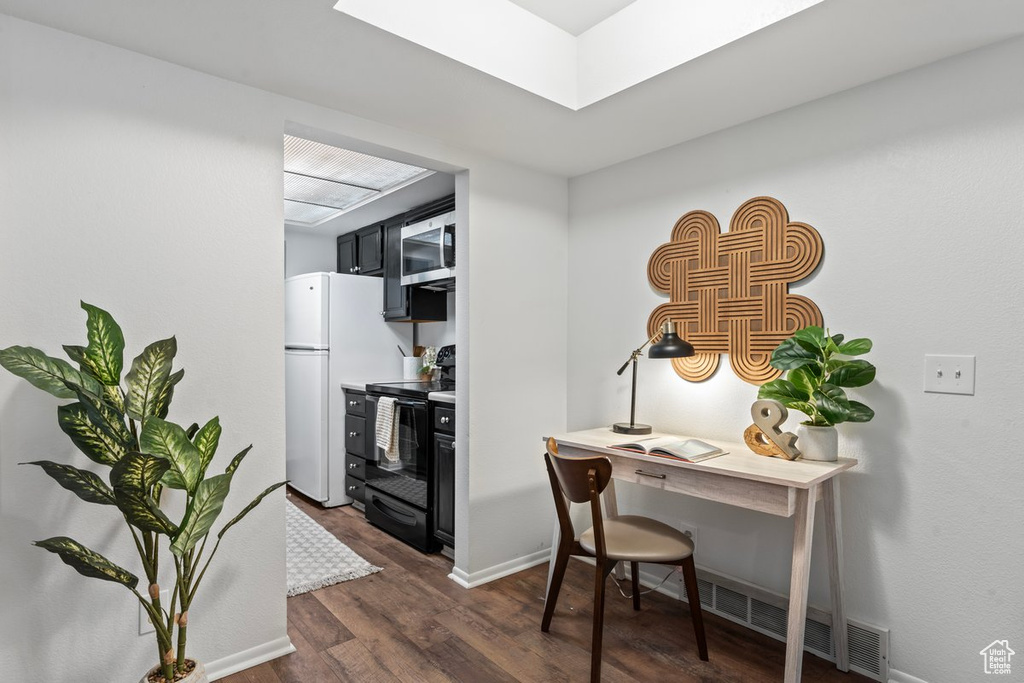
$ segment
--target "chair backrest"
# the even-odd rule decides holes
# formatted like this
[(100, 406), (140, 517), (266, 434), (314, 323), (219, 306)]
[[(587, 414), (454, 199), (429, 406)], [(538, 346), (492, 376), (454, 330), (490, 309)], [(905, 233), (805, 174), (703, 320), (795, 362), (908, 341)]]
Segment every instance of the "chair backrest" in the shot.
[(608, 485), (611, 478), (612, 468), (610, 460), (602, 456), (579, 458), (570, 458), (558, 455), (557, 443), (552, 439), (548, 439), (547, 451), (544, 455), (555, 504), (557, 516), (563, 542), (575, 542), (575, 533), (566, 499), (578, 503), (590, 502), (592, 523), (594, 528), (597, 556), (600, 560), (606, 556), (600, 495)]
[(547, 445), (548, 458), (556, 474), (560, 490), (571, 501), (575, 503), (585, 503), (591, 501), (591, 487), (589, 481), (589, 474), (592, 469), (595, 474), (597, 493), (602, 493), (611, 479), (612, 467), (610, 460), (604, 456), (580, 457), (567, 457), (558, 455), (557, 444), (553, 439), (549, 439)]

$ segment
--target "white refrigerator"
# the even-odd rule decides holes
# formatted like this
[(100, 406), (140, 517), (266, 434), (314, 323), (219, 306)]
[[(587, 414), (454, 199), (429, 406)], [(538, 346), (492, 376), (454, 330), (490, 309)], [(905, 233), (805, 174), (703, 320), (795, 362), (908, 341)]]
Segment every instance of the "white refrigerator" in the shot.
[(345, 407), (342, 383), (347, 382), (363, 383), (393, 380), (401, 377), (401, 355), (397, 347), (410, 348), (411, 330), (406, 326), (384, 322), (381, 313), (383, 295), (381, 278), (333, 273), (310, 273), (285, 279), (286, 473), (292, 487), (326, 506), (337, 506), (353, 502), (345, 494)]

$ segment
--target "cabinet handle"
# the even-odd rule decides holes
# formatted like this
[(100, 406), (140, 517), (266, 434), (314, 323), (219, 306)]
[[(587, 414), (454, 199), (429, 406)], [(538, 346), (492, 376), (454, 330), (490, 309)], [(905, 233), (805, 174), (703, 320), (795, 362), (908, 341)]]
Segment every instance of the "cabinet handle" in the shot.
[(348, 466), (349, 469), (352, 470), (359, 468), (357, 463), (349, 463)]
[(358, 405), (358, 401), (352, 400), (351, 399), (348, 403), (349, 406), (352, 407)]
[(348, 487), (348, 491), (353, 491), (357, 490), (358, 487), (355, 485), (351, 485), (349, 486)]
[(349, 437), (355, 438), (354, 437), (358, 436), (358, 432), (352, 431), (349, 432)]
[(360, 271), (360, 267), (359, 266), (355, 266), (357, 267), (354, 267), (354, 272), (358, 273)]
[(349, 273), (353, 273), (354, 272), (354, 268), (352, 267), (351, 266), (348, 270)]
[(640, 469), (635, 470), (635, 474), (639, 475), (663, 480), (667, 478), (665, 474), (659, 474), (647, 473)]

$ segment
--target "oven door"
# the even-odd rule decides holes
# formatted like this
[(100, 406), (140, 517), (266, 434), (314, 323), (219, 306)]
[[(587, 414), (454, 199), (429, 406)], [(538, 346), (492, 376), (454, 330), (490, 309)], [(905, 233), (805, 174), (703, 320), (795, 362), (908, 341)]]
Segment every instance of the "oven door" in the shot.
[(454, 214), (449, 214), (402, 228), (401, 233), (401, 286), (427, 283), (454, 277), (455, 255), (454, 239), (455, 235)]
[(368, 457), (366, 465), (365, 485), (422, 509), (427, 510), (429, 501), (429, 457), (430, 451), (428, 402), (417, 400), (400, 399), (396, 403), (398, 426), (398, 448), (390, 459), (379, 446), (374, 445), (372, 457)]

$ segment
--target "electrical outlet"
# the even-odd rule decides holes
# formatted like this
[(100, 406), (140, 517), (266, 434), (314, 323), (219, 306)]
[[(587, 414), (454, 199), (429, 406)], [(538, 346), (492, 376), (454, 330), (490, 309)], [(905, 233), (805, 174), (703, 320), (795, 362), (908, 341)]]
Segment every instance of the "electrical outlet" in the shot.
[(679, 530), (683, 532), (687, 536), (696, 544), (697, 529), (696, 526), (687, 522), (680, 522), (678, 525)]
[[(154, 632), (155, 628), (146, 609), (140, 603), (139, 608), (139, 635), (145, 635)], [(160, 590), (160, 599), (162, 608), (166, 610), (169, 605), (170, 599), (170, 589)]]

